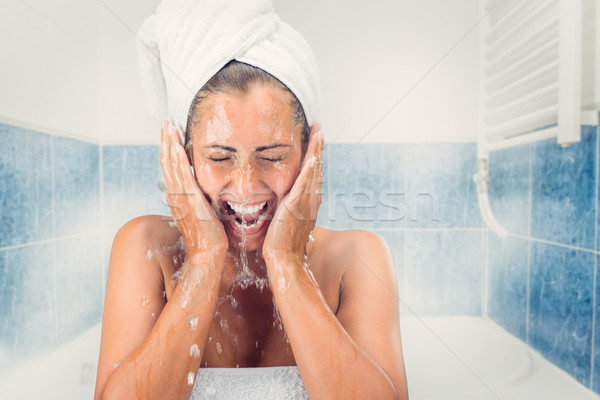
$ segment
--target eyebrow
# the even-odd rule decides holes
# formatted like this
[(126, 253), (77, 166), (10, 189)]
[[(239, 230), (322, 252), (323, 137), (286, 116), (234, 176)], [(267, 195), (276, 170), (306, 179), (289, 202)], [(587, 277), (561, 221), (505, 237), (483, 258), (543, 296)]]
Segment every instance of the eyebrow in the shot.
[[(268, 150), (275, 148), (284, 147), (291, 147), (290, 145), (284, 144), (275, 144), (271, 145), (258, 147), (255, 150), (256, 152), (260, 152)], [(237, 150), (236, 149), (232, 147), (215, 144), (208, 146), (205, 147), (209, 148), (213, 148), (220, 149), (231, 152), (237, 152)]]

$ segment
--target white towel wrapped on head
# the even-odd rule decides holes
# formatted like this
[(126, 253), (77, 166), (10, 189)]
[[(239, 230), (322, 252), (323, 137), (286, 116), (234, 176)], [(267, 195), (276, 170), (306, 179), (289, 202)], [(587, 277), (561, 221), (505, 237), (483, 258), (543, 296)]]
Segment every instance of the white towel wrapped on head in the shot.
[(231, 60), (237, 60), (265, 70), (286, 85), (295, 95), (302, 105), (309, 125), (320, 120), (320, 87), (318, 70), (314, 56), (308, 44), (300, 34), (284, 22), (275, 14), (271, 0), (162, 0), (155, 13), (144, 22), (138, 34), (138, 50), (145, 98), (154, 115), (174, 121), (182, 133), (185, 129), (190, 106), (196, 94), (209, 79)]

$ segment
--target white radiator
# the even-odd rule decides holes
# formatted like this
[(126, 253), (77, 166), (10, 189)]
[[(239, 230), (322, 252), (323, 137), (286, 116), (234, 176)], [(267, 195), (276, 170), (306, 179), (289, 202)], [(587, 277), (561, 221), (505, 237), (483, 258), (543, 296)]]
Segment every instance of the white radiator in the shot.
[[(584, 6), (595, 11), (600, 5), (596, 0), (483, 0), (482, 5), (482, 14), (487, 14), (480, 24), (480, 67), (479, 158), (486, 158), (490, 151), (554, 137), (564, 146), (580, 140), (582, 101), (582, 65), (587, 66), (590, 77), (584, 77), (594, 85), (598, 82), (596, 66), (599, 51), (587, 51), (585, 63), (582, 56), (583, 37), (582, 10)], [(584, 42), (591, 50), (598, 46), (597, 33), (594, 28), (596, 17), (585, 17), (591, 21), (589, 33), (592, 39)], [(599, 91), (585, 87), (585, 101), (593, 103)]]
[[(478, 198), (482, 218), (491, 230), (503, 237), (507, 234), (506, 230), (497, 222), (490, 207), (488, 195), (488, 154), (492, 151), (555, 137), (559, 144), (567, 146), (580, 140), (581, 124), (597, 124), (600, 105), (600, 0), (481, 0), (480, 51), (478, 148), (479, 170), (474, 178), (477, 184)], [(595, 110), (587, 112), (581, 110)]]

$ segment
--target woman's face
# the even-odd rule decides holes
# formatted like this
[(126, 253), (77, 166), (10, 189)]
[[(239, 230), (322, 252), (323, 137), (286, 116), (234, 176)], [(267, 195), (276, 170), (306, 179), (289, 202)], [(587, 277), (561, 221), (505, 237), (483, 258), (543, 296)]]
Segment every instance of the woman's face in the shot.
[(261, 247), (274, 212), (282, 197), (289, 192), (299, 172), (302, 158), (302, 124), (293, 125), (292, 120), (292, 109), (289, 96), (283, 89), (268, 84), (253, 84), (247, 93), (227, 92), (213, 93), (203, 100), (197, 119), (200, 123), (192, 128), (192, 160), (198, 183), (209, 198), (215, 210), (222, 220), (232, 247), (239, 248), (244, 234), (246, 239), (245, 245), (247, 250), (256, 250)]

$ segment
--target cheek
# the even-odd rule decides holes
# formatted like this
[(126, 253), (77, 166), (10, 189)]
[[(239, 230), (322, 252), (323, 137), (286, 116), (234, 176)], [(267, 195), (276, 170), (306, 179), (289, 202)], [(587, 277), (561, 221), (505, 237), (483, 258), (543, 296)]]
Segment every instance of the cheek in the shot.
[(280, 198), (286, 195), (291, 189), (297, 177), (299, 171), (299, 167), (291, 167), (287, 166), (280, 169), (276, 169), (269, 174), (268, 185), (275, 194)]
[(224, 183), (229, 181), (231, 177), (231, 171), (228, 169), (212, 166), (205, 163), (199, 163), (196, 165), (195, 172), (198, 183), (204, 192), (209, 196), (211, 200), (215, 200), (224, 187)]

